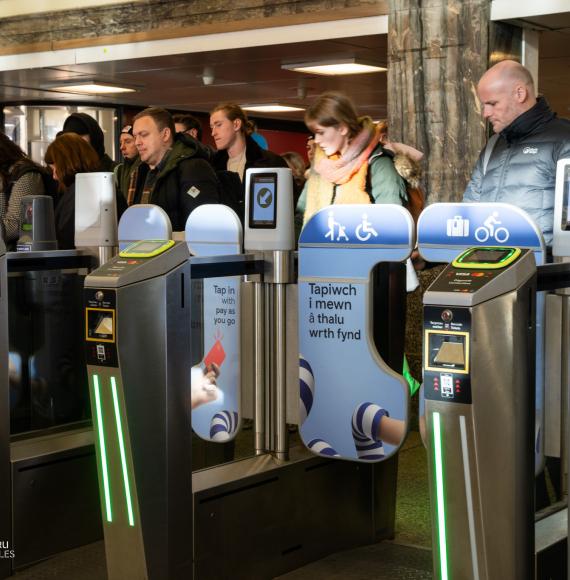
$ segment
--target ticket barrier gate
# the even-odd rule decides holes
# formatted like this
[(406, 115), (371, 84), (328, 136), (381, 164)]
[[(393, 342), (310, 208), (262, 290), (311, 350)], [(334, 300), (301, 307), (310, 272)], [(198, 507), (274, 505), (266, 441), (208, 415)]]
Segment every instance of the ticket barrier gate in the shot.
[[(6, 397), (6, 419), (1, 421), (5, 432), (1, 440), (8, 450), (8, 459), (2, 464), (9, 474), (6, 485), (2, 485), (1, 513), (7, 510), (11, 518), (9, 530), (1, 535), (13, 551), (13, 557), (1, 558), (2, 577), (8, 576), (13, 570), (66, 550), (98, 540), (102, 535), (93, 433), (91, 426), (83, 341), (82, 287), (85, 276), (96, 264), (96, 259), (86, 250), (57, 250), (53, 226), (42, 206), (46, 196), (30, 196), (21, 202), (24, 216), (21, 243), (23, 251), (7, 253), (2, 259), (9, 276), (2, 276), (1, 301), (5, 301), (6, 312), (0, 316), (9, 332), (2, 350), (8, 358), (2, 369), (9, 370), (9, 382), (0, 386), (2, 397)], [(109, 224), (116, 215), (113, 207), (92, 206), (98, 198), (95, 191), (89, 191), (89, 204), (95, 211), (85, 211), (82, 202), (82, 188), (79, 184), (77, 191), (78, 222), (90, 224), (90, 245), (110, 246), (116, 239), (116, 232), (109, 231)], [(104, 212), (106, 216), (102, 221), (98, 212)]]
[[(418, 249), (423, 258), (428, 261), (438, 263), (450, 263), (461, 252), (471, 247), (489, 245), (518, 247), (532, 249), (537, 266), (546, 263), (546, 247), (540, 230), (528, 215), (517, 207), (501, 203), (440, 203), (429, 206), (422, 213), (418, 222)], [(536, 355), (535, 376), (536, 392), (535, 401), (536, 420), (534, 449), (535, 457), (535, 474), (540, 473), (544, 466), (544, 448), (548, 433), (545, 427), (545, 386), (545, 308), (546, 296), (544, 292), (537, 294), (536, 314)], [(420, 399), (420, 412), (424, 402)]]
[(534, 434), (534, 384), (535, 339), (534, 316), (536, 289), (536, 268), (531, 251), (507, 247), (482, 247), (466, 250), (444, 270), (424, 295), (424, 386), (429, 475), (434, 546), (434, 576), (441, 579), (452, 578), (534, 578), (534, 470), (532, 453)]
[[(300, 446), (290, 448), (288, 460), (281, 459), (283, 448), (269, 446), (282, 440), (275, 434), (257, 438), (270, 452), (190, 474), (189, 420), (191, 401), (190, 370), (197, 357), (191, 354), (188, 287), (192, 280), (244, 275), (261, 281), (274, 267), (264, 254), (198, 257), (183, 256), (185, 245), (155, 246), (156, 255), (146, 254), (154, 249), (144, 242), (136, 245), (87, 278), (85, 291), (88, 326), (87, 344), (91, 394), (97, 429), (99, 476), (109, 578), (187, 578), (192, 570), (196, 577), (266, 578), (283, 573), (335, 551), (387, 538), (393, 533), (395, 464), (387, 461), (382, 471), (372, 464), (356, 465), (315, 456)], [(286, 179), (266, 169), (259, 178), (248, 181), (248, 187), (263, 204), (250, 210), (256, 222), (274, 222), (281, 208), (267, 208), (268, 192)], [(281, 395), (274, 382), (269, 385), (269, 400), (255, 401), (255, 408), (271, 416)], [(298, 399), (297, 361), (293, 375), (285, 378)], [(271, 316), (274, 301), (262, 316)], [(242, 313), (242, 321), (251, 321), (250, 314)], [(172, 344), (173, 352), (160, 346)], [(157, 305), (153, 314), (147, 305)], [(283, 371), (273, 370), (264, 377)], [(260, 251), (273, 252), (267, 246)]]
[[(557, 404), (551, 406), (560, 408), (560, 386), (552, 380), (552, 357), (562, 359), (562, 369), (568, 356), (560, 344), (560, 335), (564, 339), (565, 333), (558, 329), (558, 350), (552, 347), (552, 318), (549, 314), (549, 299), (561, 298), (550, 294), (544, 296), (545, 292), (560, 289), (567, 288), (569, 282), (568, 269), (565, 264), (542, 264), (544, 256), (544, 247), (540, 245), (541, 238), (537, 228), (523, 211), (503, 204), (436, 204), (427, 209), (424, 216), (420, 219), (418, 231), (420, 253), (430, 261), (450, 261), (449, 253), (463, 249), (470, 243), (479, 245), (483, 242), (476, 236), (483, 228), (489, 235), (489, 226), (484, 223), (492, 216), (501, 226), (501, 240), (494, 239), (495, 251), (501, 251), (510, 244), (532, 250), (538, 264), (536, 315), (536, 333), (541, 332), (540, 327), (546, 325), (546, 342), (545, 359), (538, 353), (536, 357), (537, 365), (535, 374), (529, 366), (529, 371), (539, 384), (542, 377), (540, 366), (544, 364), (546, 375), (545, 383), (546, 421), (543, 427), (535, 428), (541, 424), (536, 420), (532, 441), (532, 445), (526, 447), (528, 454), (533, 448), (535, 453), (535, 473), (541, 462), (539, 461), (541, 441), (546, 440), (545, 446), (547, 451), (552, 448), (552, 441), (559, 437), (560, 421), (553, 421), (556, 415), (548, 412), (549, 399), (554, 399), (558, 388)], [(566, 502), (553, 505), (549, 508), (535, 514), (528, 505), (522, 508), (529, 522), (525, 529), (516, 525), (516, 520), (511, 520), (514, 527), (506, 532), (504, 537), (517, 538), (519, 543), (512, 542), (504, 548), (511, 552), (512, 566), (528, 566), (531, 575), (535, 571), (537, 578), (549, 578), (553, 574), (559, 574), (564, 565), (562, 554), (567, 535), (566, 525), (567, 517)], [(448, 500), (444, 495), (445, 499), (438, 502), (436, 480), (437, 471), (434, 467), (430, 483), (432, 487), (432, 517), (434, 533), (434, 541), (438, 541), (440, 546), (447, 546), (441, 537), (442, 528), (452, 550), (460, 549), (460, 545), (471, 553), (471, 564), (467, 567), (469, 572), (466, 577), (493, 577), (492, 569), (496, 572), (497, 558), (505, 559), (503, 555), (499, 556), (495, 550), (487, 547), (486, 542), (482, 544), (478, 535), (481, 531), (476, 532), (478, 522), (486, 526), (483, 535), (493, 537), (494, 522), (486, 523), (479, 513), (467, 510), (467, 491), (459, 492), (453, 483), (450, 497), (461, 499), (452, 499), (452, 510), (456, 510), (456, 518), (446, 515), (445, 521), (455, 519), (449, 530), (440, 523), (438, 508)], [(495, 340), (491, 336), (485, 341), (476, 345), (477, 350), (487, 351), (486, 355), (493, 360), (486, 360), (484, 365), (476, 364), (472, 369), (481, 378), (487, 369), (496, 369), (489, 376), (489, 387), (484, 387), (481, 393), (491, 389), (494, 397), (495, 390), (500, 385), (501, 393), (510, 383), (510, 374), (506, 383), (504, 378), (505, 369), (510, 370), (509, 353), (504, 354), (504, 348), (507, 341)], [(433, 380), (437, 383), (440, 395), (443, 394), (444, 382), (446, 389), (455, 389), (455, 379), (459, 380), (460, 392), (462, 380), (467, 373), (464, 369), (455, 375), (449, 362), (447, 371), (440, 368), (433, 360), (429, 364), (428, 339), (426, 334), (425, 343), (424, 364), (433, 368), (425, 371), (426, 380), (424, 385), (426, 398), (425, 405), (427, 413), (434, 393)], [(445, 481), (467, 480), (467, 472), (463, 473), (461, 466), (448, 461), (443, 457)], [(485, 497), (477, 493), (477, 482), (472, 474), (473, 488), (472, 507), (481, 501), (479, 508), (488, 515), (492, 510), (494, 496)], [(558, 231), (558, 246), (553, 253), (561, 255), (568, 251), (559, 244), (566, 241), (564, 229), (557, 226), (561, 221), (559, 201), (557, 199), (555, 213), (560, 218), (554, 224), (555, 240)], [(436, 577), (453, 577), (452, 572), (446, 572), (442, 562), (446, 560), (445, 553), (439, 552), (434, 558), (435, 571)], [(468, 436), (468, 429), (461, 426), (469, 445), (476, 444), (476, 454), (478, 458), (487, 456), (481, 450), (484, 444), (475, 437)], [(430, 445), (430, 460), (435, 466), (433, 422), (431, 424), (432, 429), (427, 438), (426, 446)], [(517, 489), (533, 489), (535, 479), (529, 476), (525, 484), (519, 477)], [(485, 474), (486, 466), (475, 473), (486, 480), (482, 487), (488, 486), (493, 474)], [(487, 278), (480, 274), (486, 270), (480, 268), (474, 272), (462, 272), (468, 281), (471, 276)], [(459, 453), (459, 458), (468, 456), (469, 450), (463, 445), (455, 450)], [(512, 501), (508, 505), (496, 507), (497, 513), (503, 514), (512, 508)], [(541, 318), (540, 300), (546, 304), (546, 318)], [(442, 444), (443, 451), (450, 446), (449, 437), (445, 437)], [(562, 182), (557, 187), (557, 198), (562, 199)], [(489, 421), (486, 417), (479, 420), (478, 425), (487, 425)], [(537, 405), (541, 404), (540, 392), (536, 392), (535, 401)], [(442, 274), (432, 287), (445, 282)], [(537, 335), (536, 344), (537, 350), (541, 348), (541, 339)], [(503, 469), (507, 478), (512, 477), (512, 471)], [(471, 355), (479, 357), (485, 356), (478, 352), (472, 350)], [(426, 333), (431, 322), (426, 313)], [(564, 386), (567, 380), (562, 379), (562, 394), (567, 390)], [(461, 406), (446, 404), (442, 406), (447, 409)], [(456, 506), (458, 502), (463, 502), (463, 512)], [(564, 321), (558, 320), (559, 326), (566, 327)], [(428, 310), (428, 292), (424, 301)], [(521, 431), (521, 440), (529, 435)], [(454, 556), (449, 556), (448, 561), (450, 567)], [(541, 415), (537, 407), (536, 416), (539, 420)], [(497, 325), (497, 334), (501, 331), (502, 325)], [(451, 473), (453, 466), (460, 471)], [(455, 227), (459, 222), (462, 226), (459, 230)], [(452, 400), (453, 392), (445, 401)], [(450, 281), (453, 276), (446, 270)], [(494, 451), (495, 455), (502, 453), (502, 446), (499, 452)], [(443, 320), (438, 320), (439, 324), (446, 324)], [(444, 348), (460, 348), (445, 345)], [(504, 574), (516, 574), (512, 570)], [(463, 531), (456, 529), (464, 525)], [(477, 409), (484, 406), (479, 402)], [(468, 528), (470, 536), (462, 535), (467, 533)], [(484, 310), (478, 305), (478, 310)], [(505, 522), (510, 520), (505, 516)], [(481, 462), (486, 463), (485, 457)], [(531, 316), (528, 312), (527, 319)], [(469, 487), (467, 482), (464, 487)], [(519, 541), (524, 538), (524, 543)]]

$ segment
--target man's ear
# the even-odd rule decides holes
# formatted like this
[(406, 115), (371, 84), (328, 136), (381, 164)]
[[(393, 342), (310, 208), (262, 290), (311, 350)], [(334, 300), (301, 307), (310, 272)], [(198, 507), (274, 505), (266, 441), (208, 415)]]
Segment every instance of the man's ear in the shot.
[(234, 129), (236, 132), (240, 130), (241, 130), (242, 124), (242, 120), (238, 118), (237, 118), (233, 120), (233, 125)]
[(515, 95), (517, 102), (522, 103), (523, 103), (527, 100), (528, 94), (528, 90), (526, 86), (522, 84), (520, 84), (516, 86), (515, 91)]
[(169, 127), (165, 127), (163, 130), (164, 132), (163, 136), (163, 140), (164, 142), (168, 142), (172, 140), (173, 139), (173, 135), (171, 130)]

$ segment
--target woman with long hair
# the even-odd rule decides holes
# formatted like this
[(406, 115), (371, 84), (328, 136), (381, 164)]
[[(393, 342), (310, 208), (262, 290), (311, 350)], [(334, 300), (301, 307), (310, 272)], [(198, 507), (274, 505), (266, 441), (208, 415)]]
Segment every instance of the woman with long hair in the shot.
[(56, 233), (59, 249), (75, 249), (74, 239), (75, 227), (75, 177), (77, 173), (99, 172), (100, 159), (93, 147), (78, 135), (74, 133), (64, 133), (55, 139), (48, 147), (45, 154), (45, 163), (51, 168), (54, 179), (58, 181), (62, 195), (55, 209), (55, 219)]
[(305, 112), (305, 123), (315, 136), (315, 145), (314, 157), (306, 184), (297, 204), (297, 212), (302, 215), (304, 223), (321, 208), (333, 204), (355, 204), (388, 203), (403, 205), (407, 202), (406, 185), (402, 178), (395, 169), (391, 153), (386, 152), (382, 145), (380, 128), (368, 117), (359, 117), (353, 103), (346, 95), (336, 92), (329, 92), (321, 95)]
[(44, 194), (45, 190), (44, 185), (43, 168), (35, 163), (13, 142), (5, 134), (0, 131), (0, 227), (4, 241), (9, 245), (17, 240), (19, 236), (21, 216), (21, 198), (27, 195)]

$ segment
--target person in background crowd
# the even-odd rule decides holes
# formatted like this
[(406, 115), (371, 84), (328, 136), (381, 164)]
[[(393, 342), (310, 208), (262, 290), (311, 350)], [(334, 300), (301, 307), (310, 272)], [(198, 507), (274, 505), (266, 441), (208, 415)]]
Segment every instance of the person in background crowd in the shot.
[(53, 141), (48, 147), (45, 154), (45, 163), (51, 168), (54, 179), (59, 183), (62, 195), (55, 209), (55, 226), (59, 249), (75, 249), (74, 237), (75, 229), (75, 174), (80, 173), (98, 172), (100, 165), (100, 159), (93, 147), (78, 135), (74, 133), (65, 133)]
[(96, 152), (100, 161), (98, 171), (105, 172), (112, 172), (117, 164), (105, 153), (104, 134), (101, 128), (95, 119), (86, 113), (72, 113), (65, 121), (62, 129), (63, 133), (76, 133), (88, 142)]
[(513, 204), (526, 211), (542, 231), (547, 245), (552, 245), (554, 196), (557, 160), (570, 157), (570, 121), (558, 118), (550, 108), (544, 97), (537, 97), (532, 76), (526, 68), (515, 61), (505, 60), (491, 67), (481, 78), (477, 88), (482, 107), (484, 119), (490, 122), (495, 133), (481, 153), (463, 196), (464, 202), (500, 202)]
[(305, 175), (306, 167), (303, 157), (298, 152), (285, 152), (280, 155), (284, 159), (288, 166), (292, 171), (293, 179), (294, 201), (294, 206), (296, 206), (299, 197), (306, 181)]
[(115, 174), (117, 190), (125, 199), (130, 207), (133, 203), (135, 192), (138, 172), (146, 173), (148, 170), (148, 165), (141, 163), (133, 134), (133, 129), (132, 125), (127, 125), (121, 130), (120, 139), (120, 149), (124, 160), (115, 169)]
[(315, 153), (309, 176), (297, 205), (297, 212), (302, 215), (304, 223), (321, 208), (333, 204), (358, 203), (362, 204), (379, 203), (389, 203), (403, 205), (407, 202), (406, 184), (395, 168), (391, 155), (386, 155), (380, 141), (381, 135), (379, 128), (367, 117), (359, 117), (352, 102), (346, 95), (336, 92), (329, 92), (318, 97), (305, 113), (305, 124), (315, 135)]
[(29, 159), (21, 149), (4, 134), (0, 132), (0, 226), (2, 237), (9, 247), (19, 238), (21, 215), (21, 200), (23, 196), (37, 194), (41, 195), (45, 193), (44, 179), (49, 178), (44, 169)]
[(314, 157), (314, 153), (316, 145), (313, 134), (307, 138), (306, 148), (309, 167), (307, 168), (305, 178), (308, 178), (309, 171), (313, 161)]
[(263, 149), (251, 138), (252, 126), (244, 111), (236, 103), (221, 103), (210, 113), (210, 127), (217, 151), (213, 160), (214, 167), (219, 170), (228, 170), (238, 173), (243, 184), (246, 169), (261, 167), (287, 167), (285, 161), (278, 155), (268, 150)]
[(213, 169), (205, 156), (203, 149), (197, 141), (175, 131), (175, 125), (171, 114), (163, 108), (150, 107), (134, 116), (133, 133), (141, 161), (150, 167), (146, 176), (137, 178), (133, 203), (153, 203), (163, 208), (170, 217), (174, 231), (183, 231), (189, 214), (201, 204), (219, 203), (219, 182)]
[(262, 149), (266, 150), (269, 148), (267, 140), (261, 133), (259, 133), (257, 125), (254, 121), (250, 121), (251, 132), (250, 136)]
[(173, 118), (175, 125), (175, 131), (178, 133), (185, 133), (200, 142), (202, 141), (202, 126), (199, 120), (191, 114), (174, 114)]
[[(210, 162), (212, 161), (215, 149), (209, 145), (202, 143), (203, 132), (201, 123), (197, 118), (190, 114), (177, 114), (173, 116), (176, 133), (184, 135), (188, 139), (194, 140), (196, 142), (201, 146), (202, 150), (201, 154), (205, 155)], [(192, 142), (188, 143), (192, 146)]]

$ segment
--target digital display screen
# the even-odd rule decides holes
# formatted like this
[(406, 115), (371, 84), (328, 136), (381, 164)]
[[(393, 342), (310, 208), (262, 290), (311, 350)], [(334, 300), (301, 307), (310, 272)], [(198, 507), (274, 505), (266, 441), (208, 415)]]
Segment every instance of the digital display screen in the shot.
[(90, 341), (115, 342), (115, 327), (114, 323), (115, 315), (115, 311), (110, 309), (90, 308), (86, 308), (86, 339)]
[(429, 360), (427, 365), (430, 367), (443, 368), (453, 370), (465, 370), (467, 365), (467, 335), (463, 334), (457, 334), (435, 333), (432, 332), (428, 333), (429, 338), (428, 353)]
[(249, 226), (253, 228), (259, 228), (272, 229), (276, 228), (277, 198), (277, 173), (268, 173), (266, 174), (252, 174), (250, 182), (249, 203)]
[(134, 244), (128, 248), (123, 253), (127, 252), (128, 253), (146, 254), (151, 253), (161, 248), (166, 243), (163, 241), (142, 241)]
[(503, 250), (499, 249), (488, 250), (484, 249), (476, 249), (464, 256), (461, 262), (478, 263), (490, 263), (495, 264), (499, 263), (512, 254), (512, 250), (510, 249)]
[(21, 227), (22, 231), (32, 231), (33, 227), (33, 202), (29, 201), (25, 203), (22, 218), (22, 222)]
[(443, 342), (434, 358), (434, 362), (441, 364), (448, 364), (464, 366), (465, 362), (465, 356), (463, 344), (455, 342)]
[(113, 318), (109, 316), (104, 316), (106, 317), (101, 318), (95, 330), (95, 334), (108, 336), (113, 334)]

